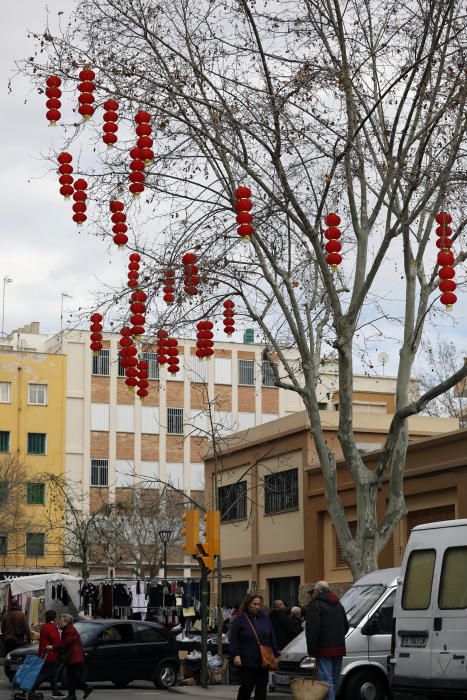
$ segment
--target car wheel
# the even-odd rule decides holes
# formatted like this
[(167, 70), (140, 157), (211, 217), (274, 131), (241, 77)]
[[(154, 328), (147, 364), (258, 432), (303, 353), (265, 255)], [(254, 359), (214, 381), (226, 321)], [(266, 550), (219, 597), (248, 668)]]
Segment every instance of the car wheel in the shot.
[(177, 670), (173, 664), (167, 663), (162, 663), (157, 667), (153, 677), (153, 682), (156, 687), (160, 689), (166, 689), (174, 686), (176, 682), (177, 678)]
[(351, 675), (349, 679), (345, 682), (344, 691), (344, 700), (384, 700), (387, 691), (387, 687), (385, 679), (377, 673), (370, 670), (362, 670)]
[(128, 686), (132, 681), (130, 680), (113, 680), (111, 681), (114, 686), (118, 688), (124, 688)]

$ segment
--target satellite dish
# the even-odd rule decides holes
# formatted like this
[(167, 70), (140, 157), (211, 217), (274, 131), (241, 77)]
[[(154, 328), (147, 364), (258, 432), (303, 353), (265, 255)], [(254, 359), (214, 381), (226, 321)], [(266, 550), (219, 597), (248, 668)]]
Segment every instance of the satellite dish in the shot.
[(383, 374), (384, 376), (384, 371), (385, 365), (389, 360), (389, 354), (383, 351), (378, 354), (378, 360), (381, 365), (382, 363), (383, 369)]

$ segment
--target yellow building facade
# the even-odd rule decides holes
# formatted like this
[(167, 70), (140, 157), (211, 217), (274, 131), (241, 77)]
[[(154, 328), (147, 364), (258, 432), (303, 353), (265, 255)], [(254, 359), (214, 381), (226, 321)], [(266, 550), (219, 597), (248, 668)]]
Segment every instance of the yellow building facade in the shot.
[(62, 569), (64, 565), (63, 542), (64, 502), (58, 488), (51, 483), (51, 477), (65, 477), (66, 359), (64, 355), (3, 349), (0, 354), (0, 573), (30, 573)]

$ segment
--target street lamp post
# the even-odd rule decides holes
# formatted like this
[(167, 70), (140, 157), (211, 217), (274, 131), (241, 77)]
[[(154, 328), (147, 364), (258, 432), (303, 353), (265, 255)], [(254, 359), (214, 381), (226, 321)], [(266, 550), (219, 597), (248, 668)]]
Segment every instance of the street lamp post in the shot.
[(64, 292), (61, 292), (61, 297), (60, 318), (60, 352), (62, 351), (63, 339), (63, 319), (64, 305), (64, 301), (65, 297), (70, 299), (74, 297)]
[(158, 532), (160, 538), (163, 545), (163, 564), (164, 578), (167, 579), (167, 546), (172, 536), (172, 530), (165, 529)]
[(3, 285), (2, 306), (2, 310), (1, 331), (1, 337), (5, 336), (4, 335), (4, 328), (5, 306), (5, 299), (6, 285), (13, 282), (13, 279), (7, 276), (3, 276)]

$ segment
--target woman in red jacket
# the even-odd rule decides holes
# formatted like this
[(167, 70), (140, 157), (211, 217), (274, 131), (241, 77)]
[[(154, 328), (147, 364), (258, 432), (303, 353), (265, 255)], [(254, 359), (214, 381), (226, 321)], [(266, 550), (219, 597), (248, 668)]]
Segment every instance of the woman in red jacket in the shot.
[(83, 700), (89, 696), (93, 689), (84, 682), (83, 678), (84, 662), (85, 658), (80, 636), (73, 624), (73, 619), (71, 615), (65, 614), (60, 615), (60, 625), (62, 629), (61, 641), (58, 650), (64, 661), (67, 667), (68, 683), (69, 693), (66, 700), (76, 700), (76, 689), (81, 689), (84, 691)]
[(56, 612), (52, 610), (48, 610), (45, 615), (46, 621), (40, 630), (39, 649), (38, 655), (45, 659), (44, 665), (37, 679), (34, 690), (39, 688), (46, 681), (50, 682), (52, 689), (52, 698), (61, 698), (65, 695), (58, 691), (57, 684), (57, 664), (58, 654), (56, 650), (60, 644), (60, 634), (56, 622)]

